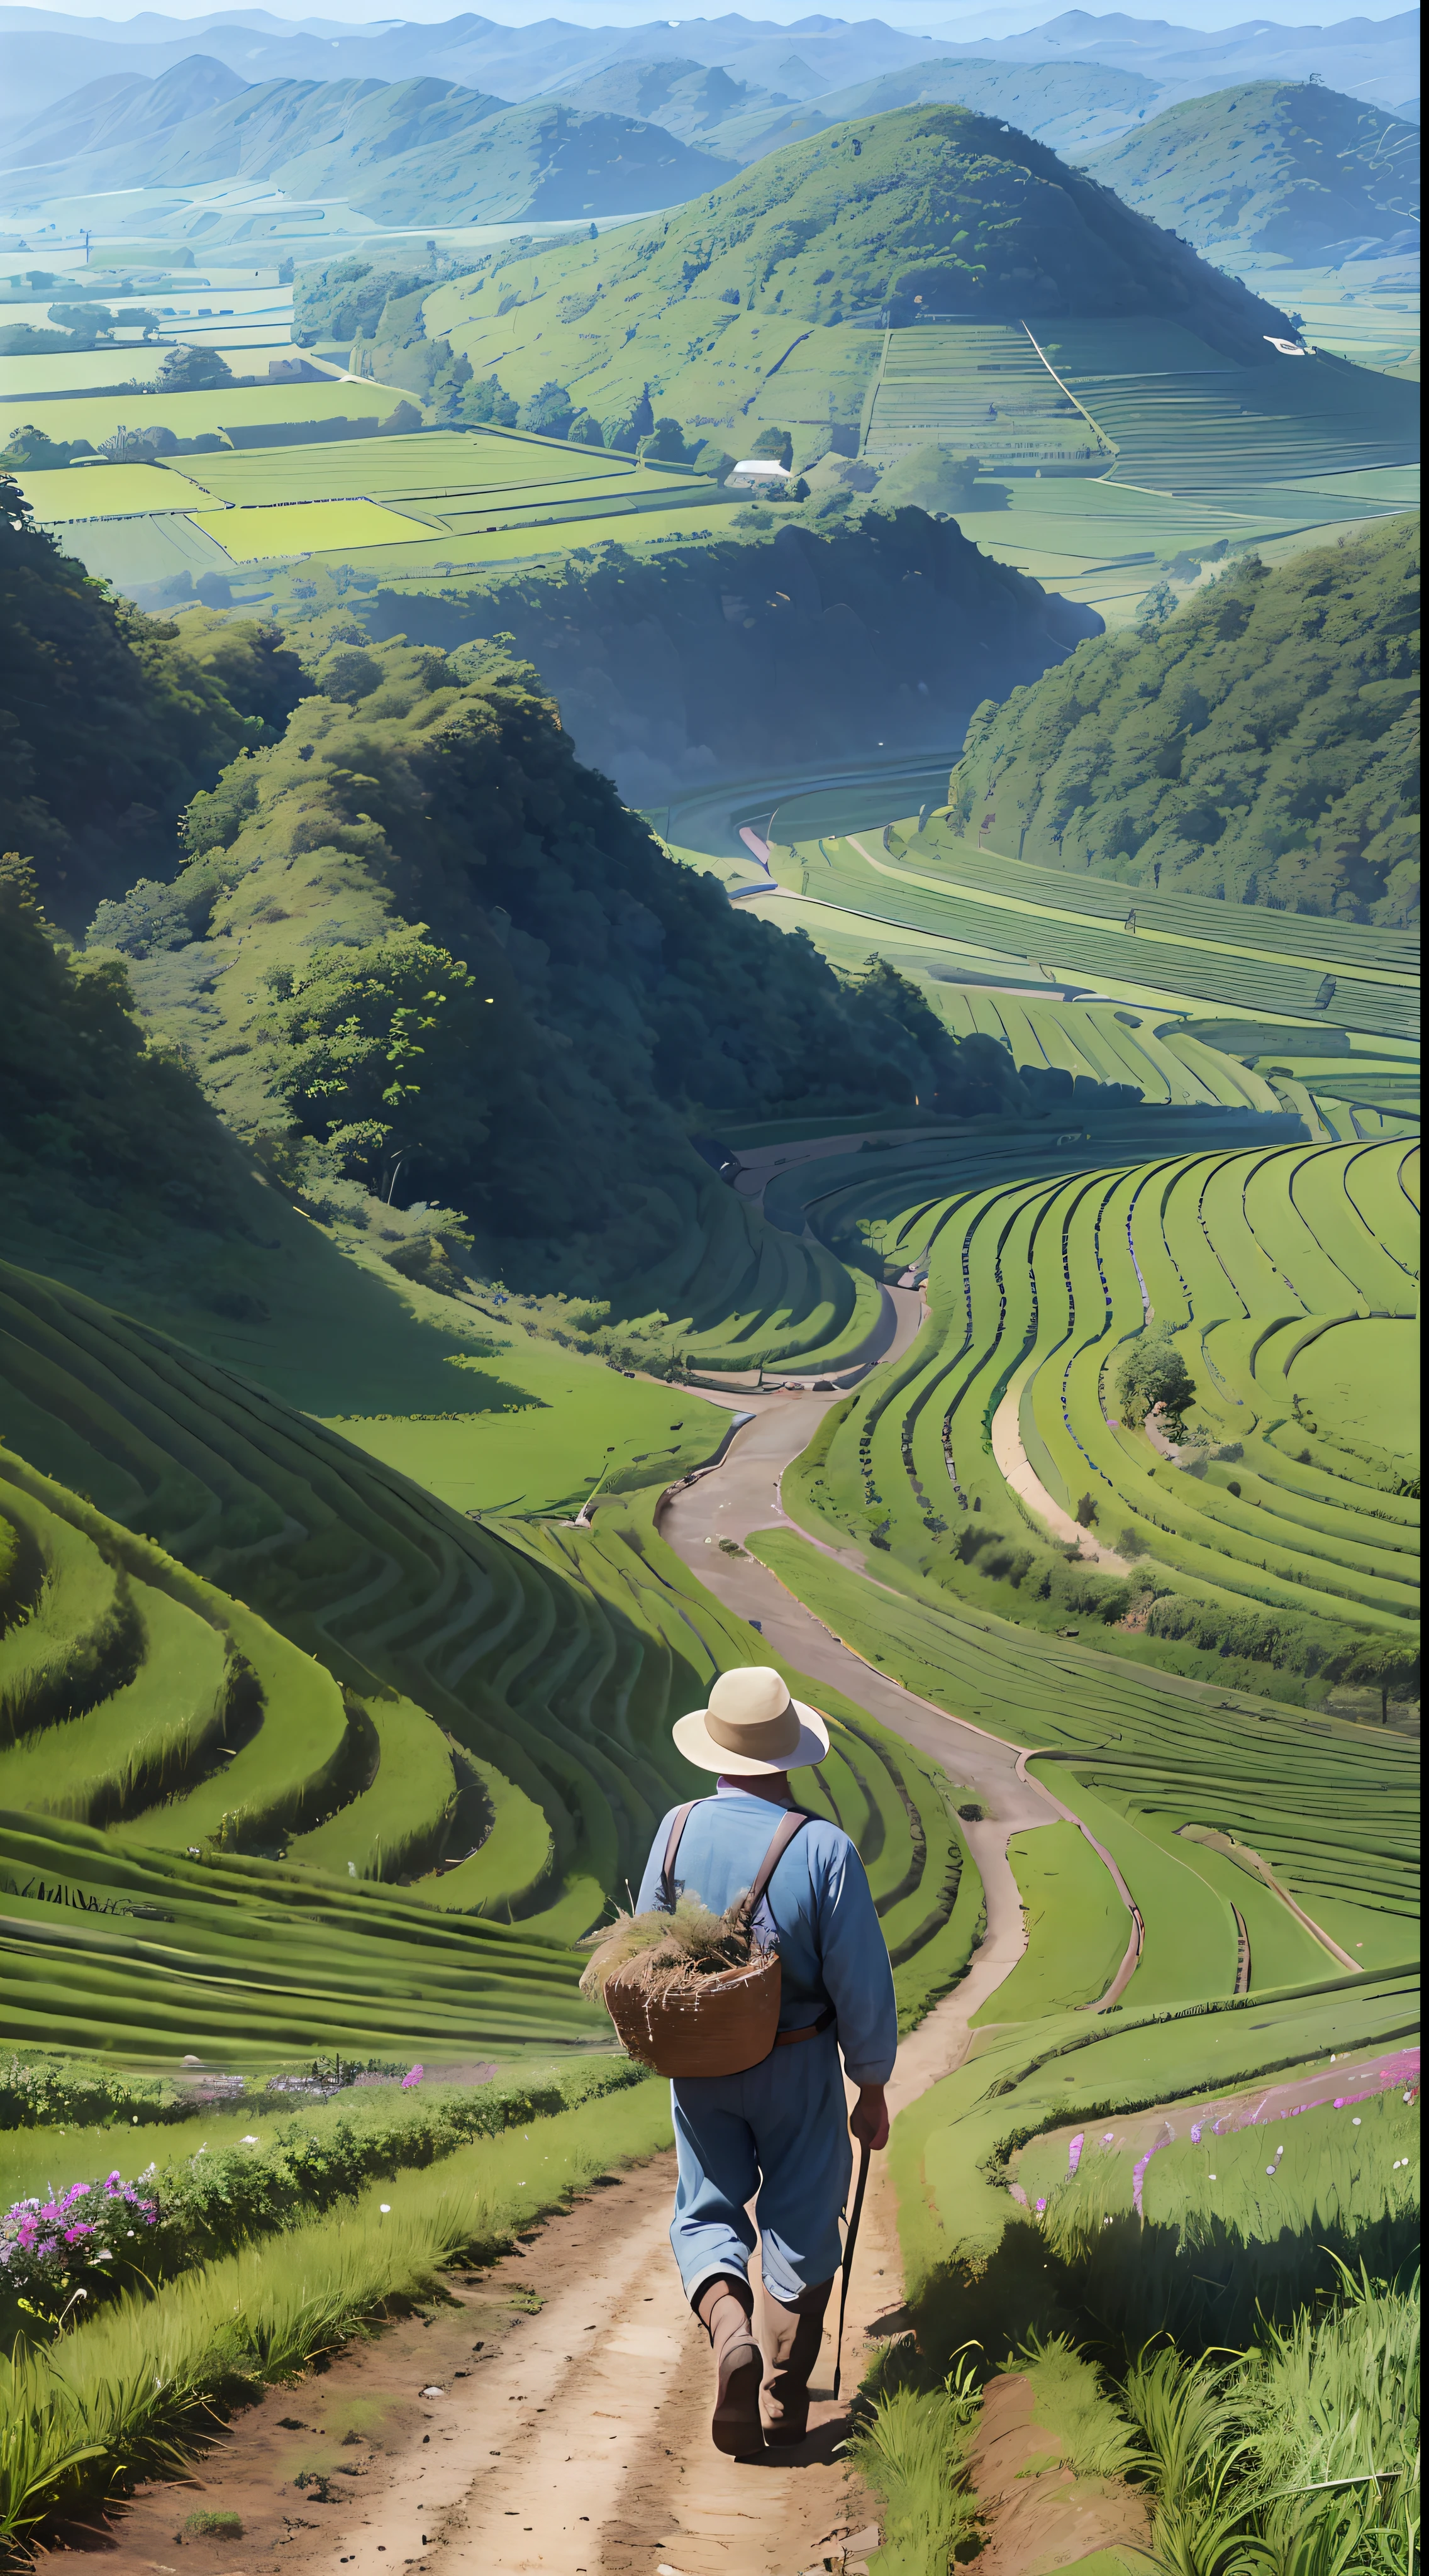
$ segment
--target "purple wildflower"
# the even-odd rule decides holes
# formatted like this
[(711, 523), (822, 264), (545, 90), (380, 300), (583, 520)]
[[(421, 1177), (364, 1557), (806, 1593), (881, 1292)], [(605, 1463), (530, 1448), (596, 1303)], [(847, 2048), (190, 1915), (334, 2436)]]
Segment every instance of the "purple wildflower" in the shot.
[(1079, 2133), (1069, 2144), (1069, 2179), (1077, 2174), (1084, 2143), (1084, 2133)]

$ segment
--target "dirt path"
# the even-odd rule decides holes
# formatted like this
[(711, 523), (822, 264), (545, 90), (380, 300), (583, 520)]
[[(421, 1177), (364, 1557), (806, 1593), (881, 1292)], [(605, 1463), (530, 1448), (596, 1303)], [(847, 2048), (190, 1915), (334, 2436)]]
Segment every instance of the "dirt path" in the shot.
[[(360, 2576), (411, 2566), (450, 2576), (796, 2576), (825, 2562), (859, 2564), (876, 2506), (838, 2454), (849, 2416), (832, 2398), (832, 2322), (815, 2375), (810, 2440), (794, 2455), (735, 2464), (708, 2445), (708, 2349), (681, 2296), (667, 2240), (673, 2156), (591, 2192), (488, 2273), (452, 2285), (457, 2305), (348, 2348), (297, 2393), (272, 2393), (206, 2462), (197, 2493), (148, 2488), (125, 2518), (109, 2561), (118, 2576), (252, 2576), (347, 2567)], [(778, 1478), (809, 1438), (831, 1396), (764, 1397), (718, 1467), (671, 1497), (662, 1531), (704, 1583), (801, 1670), (835, 1684), (947, 1768), (986, 1810), (967, 1831), (987, 1892), (987, 1931), (966, 1978), (902, 2046), (889, 2094), (895, 2112), (960, 2063), (970, 2016), (1010, 1972), (1025, 1944), (1020, 1902), (1005, 1848), (1010, 1831), (1051, 1820), (1056, 1802), (1019, 1773), (1017, 1750), (914, 1697), (847, 1649), (753, 1559), (724, 1555), (716, 1542), (783, 1520)], [(895, 2211), (885, 2160), (874, 2160), (845, 2336), (844, 2390), (856, 2390), (875, 2342), (904, 2330)], [(244, 2539), (174, 2543), (185, 2514), (197, 2504), (238, 2512)], [(922, 1317), (916, 1294), (891, 1290), (898, 1317), (890, 1357), (908, 1347)]]

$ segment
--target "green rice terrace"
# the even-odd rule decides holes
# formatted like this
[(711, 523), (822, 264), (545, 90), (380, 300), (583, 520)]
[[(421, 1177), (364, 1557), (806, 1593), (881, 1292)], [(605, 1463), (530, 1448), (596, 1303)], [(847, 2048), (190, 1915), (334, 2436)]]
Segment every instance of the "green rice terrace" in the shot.
[[(0, 1179), (0, 2541), (0, 2562), (112, 2543), (120, 2576), (206, 2547), (212, 2576), (412, 2564), (465, 2576), (868, 2567), (870, 2576), (946, 2576), (983, 2550), (1012, 2576), (1413, 2576), (1419, 2041), (1419, 1076), (1413, 387), (1377, 364), (1273, 349), (1286, 316), (998, 121), (926, 102), (795, 142), (667, 217), (432, 255), (342, 348), (328, 322), (306, 379), (159, 391), (146, 349), (0, 358), (0, 403), (45, 429), (0, 525), (6, 856), (0, 866)], [(670, 1737), (720, 1674), (758, 1661), (826, 1715), (833, 1749), (793, 1790), (854, 1840), (891, 1958), (903, 2048), (849, 2305), (842, 2409), (818, 2387), (816, 2444), (750, 2491), (738, 2462), (691, 2451), (707, 2356), (664, 2273), (671, 2102), (579, 1988), (589, 1937), (632, 1903), (660, 1817), (710, 1786)], [(979, 462), (953, 526), (881, 504), (929, 448)], [(811, 477), (806, 495), (745, 509), (726, 472), (762, 435)]]

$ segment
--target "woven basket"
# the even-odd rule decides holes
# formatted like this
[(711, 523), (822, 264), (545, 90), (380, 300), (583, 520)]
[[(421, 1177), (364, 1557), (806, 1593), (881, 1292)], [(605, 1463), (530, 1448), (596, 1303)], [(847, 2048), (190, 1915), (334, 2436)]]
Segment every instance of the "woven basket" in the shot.
[(774, 2048), (780, 2011), (782, 1976), (779, 1955), (771, 1953), (748, 1966), (697, 1978), (681, 1988), (654, 1993), (618, 1970), (604, 1982), (604, 2001), (626, 2052), (665, 2076), (676, 2078), (723, 2076), (744, 2071), (762, 2062)]

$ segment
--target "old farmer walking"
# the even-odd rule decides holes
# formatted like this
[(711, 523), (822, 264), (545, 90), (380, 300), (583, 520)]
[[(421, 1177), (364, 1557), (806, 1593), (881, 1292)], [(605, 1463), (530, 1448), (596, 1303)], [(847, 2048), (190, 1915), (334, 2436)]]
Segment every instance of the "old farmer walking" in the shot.
[[(823, 1761), (829, 1749), (828, 1728), (768, 1667), (725, 1672), (711, 1688), (709, 1706), (678, 1721), (674, 1740), (690, 1762), (719, 1775), (715, 1794), (686, 1810), (670, 1878), (664, 1867), (681, 1810), (671, 1810), (656, 1836), (637, 1903), (643, 1913), (687, 1890), (718, 1914), (753, 1887), (782, 1823), (787, 1838), (755, 1916), (756, 1936), (780, 1953), (781, 1989), (778, 2037), (767, 2058), (740, 2074), (676, 2079), (672, 2086), (679, 2177), (671, 2238), (686, 2294), (710, 2336), (717, 2366), (713, 2440), (735, 2456), (803, 2439), (826, 2306), (843, 2253), (838, 2225), (853, 2169), (849, 2133), (874, 2150), (888, 2141), (884, 2087), (895, 2061), (897, 2030), (891, 1966), (865, 1873), (848, 1835), (820, 1817), (800, 1817), (789, 1787), (788, 1771)], [(748, 2268), (756, 2237), (745, 2206), (756, 2194), (763, 2280), (771, 2326), (764, 2355), (754, 2340)], [(848, 2121), (839, 2055), (860, 2099)]]

